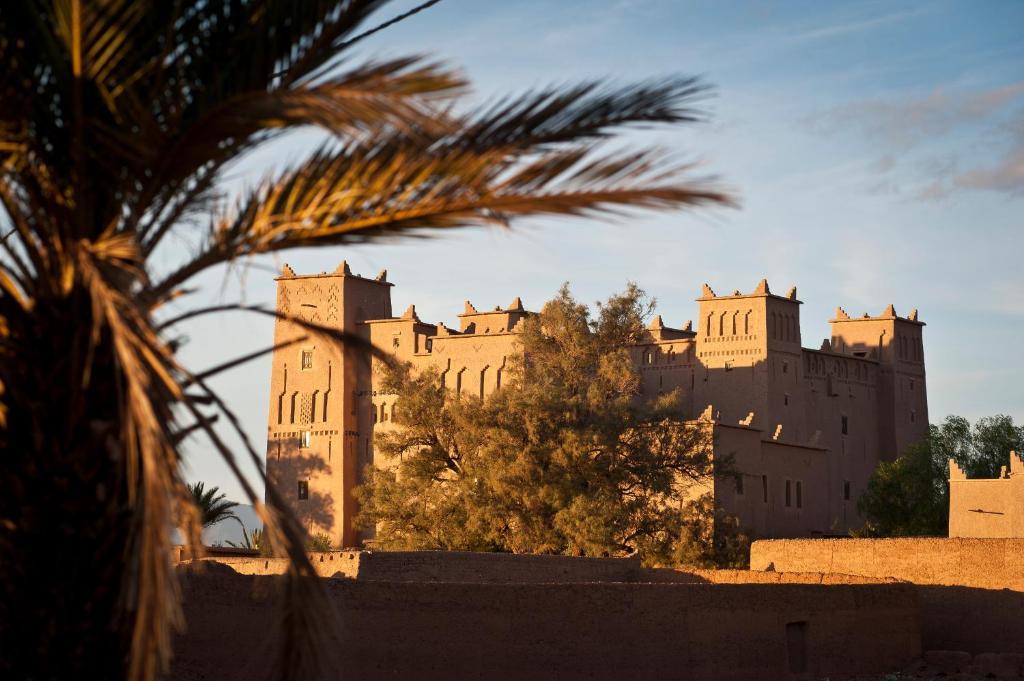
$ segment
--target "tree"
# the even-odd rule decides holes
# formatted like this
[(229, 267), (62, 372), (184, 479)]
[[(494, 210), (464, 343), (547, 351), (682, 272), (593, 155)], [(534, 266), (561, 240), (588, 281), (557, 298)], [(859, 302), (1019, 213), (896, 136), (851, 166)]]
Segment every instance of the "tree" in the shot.
[[(360, 525), (377, 530), (373, 545), (389, 549), (440, 549), (604, 556), (640, 555), (647, 564), (675, 564), (683, 555), (702, 563), (715, 549), (703, 544), (713, 512), (706, 499), (697, 500), (693, 491), (713, 473), (709, 432), (705, 424), (680, 420), (679, 394), (641, 395), (640, 376), (630, 356), (630, 345), (639, 341), (653, 304), (634, 284), (598, 307), (596, 316), (570, 296), (567, 286), (535, 316), (524, 319), (518, 339), (522, 352), (511, 362), (509, 385), (481, 399), (447, 394), (433, 369), (412, 376), (409, 367), (385, 368), (384, 391), (397, 394), (397, 429), (379, 435), (374, 446), (396, 465), (368, 468), (356, 494), (361, 503)], [(691, 539), (699, 548), (685, 545)]]
[[(215, 486), (205, 491), (203, 482), (197, 482), (187, 485), (193, 501), (200, 513), (202, 527), (208, 527), (227, 519), (234, 519), (242, 525), (241, 521), (232, 509), (238, 506), (237, 502), (227, 500), (225, 494), (218, 494), (219, 488)], [(245, 529), (243, 524), (243, 533)]]
[[(273, 315), (259, 306), (219, 305), (172, 315), (166, 306), (191, 300), (196, 274), (250, 257), (300, 247), (360, 243), (415, 230), (507, 223), (527, 215), (584, 215), (614, 207), (665, 209), (728, 201), (724, 194), (649, 150), (606, 151), (599, 143), (631, 125), (675, 124), (699, 119), (692, 103), (707, 90), (694, 79), (678, 78), (613, 88), (597, 81), (530, 92), (483, 108), (453, 105), (467, 89), (462, 76), (442, 65), (413, 58), (358, 62), (350, 48), (379, 27), (360, 32), (382, 0), (95, 0), (29, 0), (0, 6), (0, 451), (0, 677), (153, 678), (169, 660), (171, 632), (181, 615), (167, 529), (189, 495), (182, 478), (180, 444), (188, 433), (203, 434), (231, 467), (262, 520), (270, 543), (291, 558), (286, 593), (296, 599), (279, 662), (281, 673), (303, 674), (319, 658), (308, 632), (316, 632), (318, 582), (303, 549), (305, 533), (271, 488), (266, 503), (240, 472), (233, 452), (211, 426), (216, 411), (237, 431), (238, 420), (206, 382), (244, 357), (198, 372), (177, 361), (180, 323), (198, 315), (243, 309)], [(232, 198), (224, 195), (223, 170), (246, 153), (295, 129), (313, 125), (331, 137), (320, 147)], [(51, 552), (55, 544), (75, 560), (73, 578)], [(186, 513), (187, 537), (196, 541), (198, 524)], [(259, 464), (261, 455), (246, 441), (246, 454)], [(312, 335), (332, 332), (306, 323)]]
[(858, 508), (867, 521), (865, 527), (855, 533), (861, 536), (926, 536), (945, 535), (948, 530), (949, 497), (948, 462), (952, 458), (972, 478), (994, 478), (999, 476), (1000, 468), (1009, 464), (1009, 451), (1020, 451), (1024, 445), (1024, 428), (1015, 426), (1012, 418), (1005, 415), (980, 418), (973, 426), (963, 417), (950, 415), (939, 425), (932, 424), (925, 440), (909, 447), (902, 456), (891, 462), (882, 462), (874, 472), (863, 495), (858, 501)]

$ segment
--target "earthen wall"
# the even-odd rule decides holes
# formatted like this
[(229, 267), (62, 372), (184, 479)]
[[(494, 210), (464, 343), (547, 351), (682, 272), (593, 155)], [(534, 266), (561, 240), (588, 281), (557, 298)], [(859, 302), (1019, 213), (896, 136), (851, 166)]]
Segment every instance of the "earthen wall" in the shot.
[[(772, 584), (471, 584), (324, 580), (329, 605), (338, 615), (328, 633), (330, 644), (319, 648), (335, 656), (319, 678), (337, 678), (339, 672), (358, 679), (609, 679), (780, 680), (857, 673), (880, 673), (898, 669), (920, 654), (916, 598), (908, 586), (897, 584), (844, 585)], [(214, 676), (225, 681), (253, 679), (265, 672), (275, 649), (273, 588), (276, 578), (210, 572), (189, 578), (184, 585), (186, 632), (176, 640), (173, 678), (188, 680)]]

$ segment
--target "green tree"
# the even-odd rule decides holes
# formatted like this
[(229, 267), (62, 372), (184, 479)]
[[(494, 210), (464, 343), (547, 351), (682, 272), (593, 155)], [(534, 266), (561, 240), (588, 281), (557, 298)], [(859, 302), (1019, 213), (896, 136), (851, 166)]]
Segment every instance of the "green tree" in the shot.
[(963, 417), (950, 415), (939, 425), (932, 424), (924, 441), (908, 447), (904, 455), (891, 462), (882, 462), (874, 472), (864, 493), (858, 501), (858, 508), (867, 521), (865, 527), (855, 533), (861, 536), (925, 536), (944, 535), (948, 530), (949, 496), (948, 461), (952, 458), (972, 478), (997, 478), (1001, 468), (1009, 464), (1009, 452), (1024, 449), (1024, 428), (1015, 425), (1011, 417), (1004, 415), (980, 418), (973, 426)]
[(202, 481), (187, 485), (192, 498), (192, 500), (200, 514), (200, 521), (203, 528), (208, 527), (227, 519), (233, 519), (241, 524), (241, 519), (232, 511), (239, 503), (226, 500), (226, 495), (222, 493), (218, 494), (219, 488), (215, 486), (206, 490)]
[[(316, 632), (317, 580), (304, 549), (305, 532), (271, 488), (263, 504), (262, 477), (254, 487), (240, 473), (234, 454), (210, 424), (218, 412), (235, 429), (239, 421), (208, 386), (208, 378), (240, 361), (196, 372), (179, 362), (180, 323), (195, 316), (241, 309), (273, 313), (236, 304), (189, 308), (197, 276), (217, 266), (297, 247), (347, 245), (416, 230), (507, 223), (526, 215), (581, 215), (615, 207), (673, 208), (726, 201), (725, 195), (647, 150), (602, 147), (626, 126), (696, 121), (693, 103), (706, 89), (687, 77), (613, 88), (598, 82), (542, 89), (481, 108), (457, 99), (467, 91), (465, 79), (448, 67), (414, 58), (362, 62), (352, 53), (371, 17), (387, 3), (380, 0), (28, 0), (0, 3), (0, 452), (0, 677), (152, 679), (169, 659), (172, 626), (181, 616), (168, 527), (189, 496), (182, 477), (180, 443), (188, 433), (203, 434), (236, 474), (275, 548), (291, 556), (287, 593), (305, 604), (294, 603), (280, 668), (299, 675), (317, 661), (316, 648), (298, 632)], [(232, 197), (222, 179), (224, 170), (259, 146), (310, 125), (324, 131), (325, 143)], [(73, 580), (52, 553), (54, 544), (76, 559)], [(245, 452), (258, 466), (262, 455), (247, 442)], [(310, 333), (331, 333), (307, 323)]]
[(597, 307), (597, 315), (571, 297), (567, 286), (536, 315), (522, 321), (518, 340), (522, 351), (512, 363), (509, 383), (484, 399), (447, 394), (434, 370), (412, 376), (408, 367), (385, 369), (384, 390), (398, 395), (396, 420), (400, 428), (379, 435), (374, 445), (395, 465), (366, 469), (364, 485), (356, 490), (362, 508), (360, 523), (377, 529), (374, 545), (391, 549), (441, 549), (606, 556), (639, 554), (647, 564), (671, 564), (685, 557), (701, 564), (715, 560), (715, 543), (706, 541), (714, 511), (705, 499), (687, 505), (684, 500), (698, 501), (700, 485), (712, 472), (710, 431), (704, 424), (680, 421), (679, 394), (645, 395), (628, 346), (639, 341), (653, 303), (633, 284)]

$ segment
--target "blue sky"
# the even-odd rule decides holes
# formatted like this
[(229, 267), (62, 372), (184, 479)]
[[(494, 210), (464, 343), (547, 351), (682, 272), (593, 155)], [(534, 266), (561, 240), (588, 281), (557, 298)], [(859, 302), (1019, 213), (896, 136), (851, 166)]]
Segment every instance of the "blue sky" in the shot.
[[(190, 305), (233, 300), (273, 304), (272, 269), (287, 261), (298, 273), (332, 270), (343, 257), (363, 275), (389, 269), (396, 310), (414, 302), (423, 320), (453, 322), (466, 297), (481, 306), (505, 305), (516, 295), (536, 309), (567, 280), (582, 301), (600, 300), (634, 279), (658, 300), (658, 311), (674, 326), (696, 315), (694, 299), (705, 281), (717, 290), (751, 290), (763, 275), (777, 291), (799, 286), (804, 346), (818, 347), (837, 304), (852, 314), (878, 313), (891, 302), (902, 315), (917, 307), (924, 322), (931, 421), (954, 412), (970, 418), (1002, 412), (1024, 422), (1024, 367), (1017, 351), (1024, 334), (1024, 217), (1024, 2), (728, 2), (681, 2), (677, 0), (443, 0), (440, 4), (366, 41), (356, 54), (366, 58), (426, 53), (458, 65), (472, 80), (476, 100), (544, 85), (605, 76), (619, 83), (679, 73), (700, 75), (715, 86), (709, 123), (626, 135), (627, 144), (657, 144), (696, 162), (736, 191), (741, 208), (653, 214), (614, 220), (535, 220), (516, 223), (511, 230), (481, 229), (455, 231), (431, 240), (293, 252), (201, 277), (202, 292)], [(271, 343), (271, 321), (235, 314), (204, 318), (183, 329), (190, 340), (181, 356), (195, 370)], [(264, 446), (269, 359), (224, 374), (214, 384), (237, 412), (258, 451)], [(303, 131), (252, 155), (232, 170), (227, 187), (240, 187), (301, 157), (320, 137)], [(237, 499), (241, 490), (209, 445), (196, 438), (187, 445), (188, 477), (219, 485)], [(381, 20), (417, 4), (402, 0), (385, 8)]]

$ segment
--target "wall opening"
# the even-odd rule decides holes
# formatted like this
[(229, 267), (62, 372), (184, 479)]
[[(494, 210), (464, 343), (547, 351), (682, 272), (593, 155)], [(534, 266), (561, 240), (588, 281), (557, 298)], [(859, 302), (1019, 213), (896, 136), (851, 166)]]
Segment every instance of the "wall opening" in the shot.
[(298, 500), (308, 500), (308, 481), (298, 481), (297, 490)]
[(802, 484), (800, 480), (795, 483), (796, 499), (796, 508), (802, 508)]
[(768, 490), (768, 479), (767, 475), (762, 475), (762, 481), (763, 503), (767, 504), (769, 499)]
[(790, 480), (785, 480), (785, 507), (791, 507), (792, 503), (792, 485)]
[(807, 673), (807, 638), (808, 622), (804, 621), (786, 623), (786, 642), (789, 671), (794, 674)]

